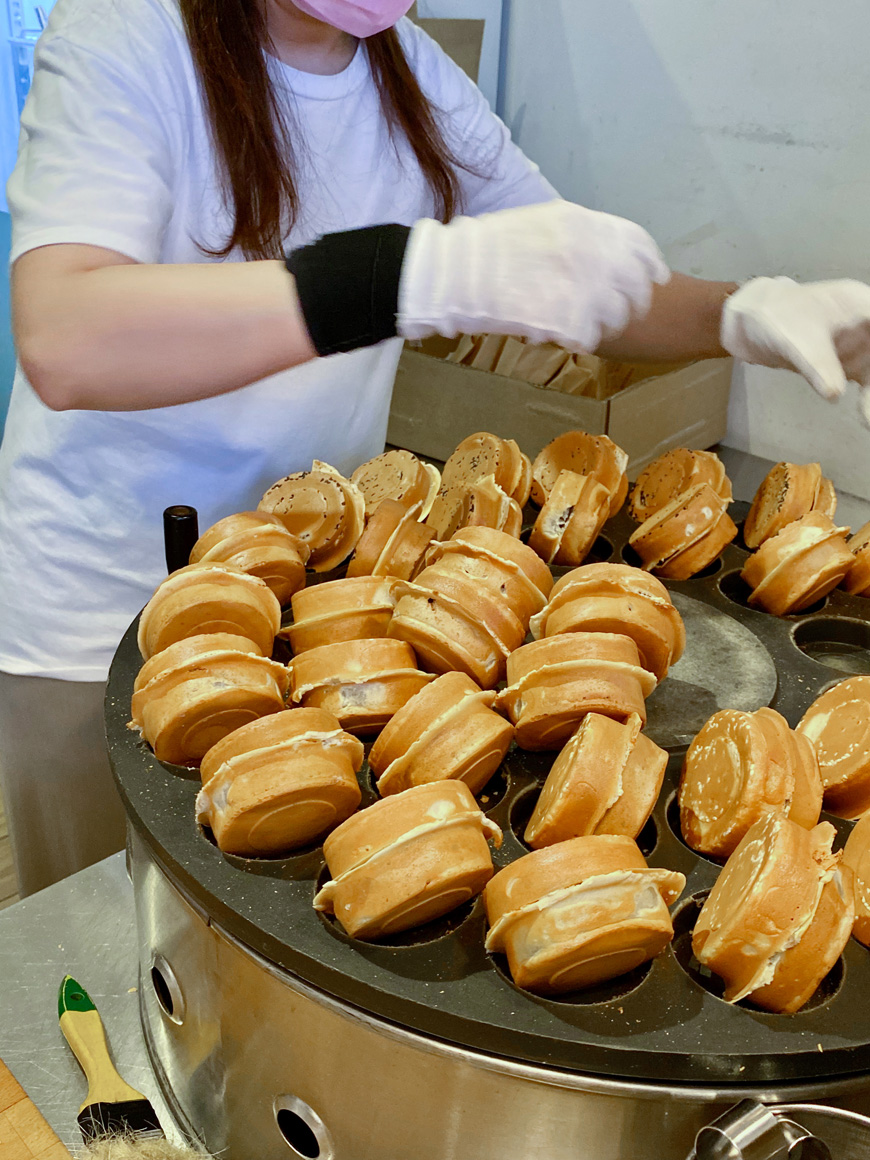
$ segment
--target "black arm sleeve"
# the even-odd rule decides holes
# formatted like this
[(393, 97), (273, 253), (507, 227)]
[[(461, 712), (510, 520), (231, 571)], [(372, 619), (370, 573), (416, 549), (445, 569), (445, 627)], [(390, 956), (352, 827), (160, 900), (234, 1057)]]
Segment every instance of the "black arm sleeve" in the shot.
[(290, 253), (285, 258), (286, 269), (295, 277), (300, 305), (314, 346), (320, 356), (349, 351), (376, 344), (397, 334), (396, 321), (400, 274), (411, 228), (393, 223), (326, 235), (315, 242)]

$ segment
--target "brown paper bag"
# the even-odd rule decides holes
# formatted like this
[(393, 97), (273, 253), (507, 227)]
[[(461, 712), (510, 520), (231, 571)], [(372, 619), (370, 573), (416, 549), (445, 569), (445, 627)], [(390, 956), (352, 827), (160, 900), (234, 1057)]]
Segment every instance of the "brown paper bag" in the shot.
[(506, 337), (501, 335), (484, 335), (480, 344), (470, 361), (466, 360), (465, 365), (469, 365), (476, 369), (491, 372), (500, 355), (506, 341)]
[(552, 343), (536, 345), (526, 345), (514, 368), (513, 377), (534, 385), (542, 386), (549, 382), (564, 366), (571, 356), (564, 348)]
[(494, 373), (508, 377), (515, 377), (515, 368), (526, 347), (521, 339), (508, 336), (505, 341), (504, 345), (493, 368)]

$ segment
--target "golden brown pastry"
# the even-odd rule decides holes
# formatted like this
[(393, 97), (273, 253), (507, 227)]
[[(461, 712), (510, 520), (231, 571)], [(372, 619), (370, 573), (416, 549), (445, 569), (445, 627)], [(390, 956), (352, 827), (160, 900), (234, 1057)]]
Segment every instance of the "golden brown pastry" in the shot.
[(468, 490), (465, 484), (442, 486), (435, 498), (433, 505), (425, 521), (426, 526), (431, 529), (433, 535), (436, 540), (448, 540), (460, 529), (465, 513), (465, 504)]
[(180, 765), (196, 765), (208, 750), (230, 732), (256, 719), (283, 710), (289, 687), (289, 674), (284, 666), (260, 656), (250, 640), (229, 634), (211, 633), (181, 640), (169, 646), (146, 662), (134, 682), (130, 728), (137, 729), (160, 760)]
[(597, 834), (616, 834), (636, 838), (651, 814), (661, 789), (669, 755), (641, 733), (641, 718), (633, 713), (624, 724), (596, 713), (589, 713), (561, 751), (550, 771), (524, 834), (525, 841), (535, 849), (584, 835)]
[(261, 655), (270, 655), (280, 626), (281, 610), (278, 600), (264, 581), (231, 564), (202, 562), (177, 569), (161, 583), (141, 614), (138, 631), (138, 643), (141, 654), (146, 660), (171, 645), (188, 637), (216, 633), (243, 636), (252, 641)]
[(519, 504), (497, 484), (493, 475), (488, 475), (469, 485), (464, 492), (459, 520), (459, 528), (476, 526), (489, 527), (518, 538), (522, 529), (522, 510)]
[(516, 742), (523, 748), (534, 750), (559, 749), (587, 713), (594, 712), (625, 722), (634, 714), (646, 722), (645, 698), (655, 689), (656, 679), (640, 665), (637, 647), (631, 638), (620, 634), (578, 632), (539, 640), (523, 646), (510, 655), (507, 665), (508, 687), (497, 696), (496, 707), (506, 711), (516, 728)]
[(377, 787), (382, 795), (394, 794), (417, 785), (449, 778), (463, 781), (473, 793), (478, 793), (497, 770), (513, 738), (513, 726), (491, 709), (496, 693), (482, 690), (465, 674), (452, 672), (441, 676), (425, 687), (402, 707), (385, 727), (373, 745), (369, 755), (369, 765), (378, 778)]
[(513, 439), (506, 440), (487, 432), (480, 432), (469, 436), (460, 442), (445, 464), (442, 478), (443, 486), (466, 488), (490, 475), (494, 477), (495, 484), (522, 507), (527, 502), (531, 481), (531, 464)]
[(694, 739), (686, 754), (678, 796), (682, 834), (689, 846), (699, 852), (723, 858), (731, 854), (753, 824), (768, 811), (779, 812), (808, 829), (817, 824), (821, 810), (821, 778), (813, 754), (792, 731), (783, 717), (767, 707), (753, 713), (736, 710), (722, 710), (713, 715)]
[(649, 868), (635, 842), (624, 836), (596, 835), (575, 838), (519, 858), (495, 875), (483, 893), (490, 928), (486, 943), (487, 951), (505, 953), (514, 983), (524, 989), (542, 994), (566, 993), (613, 979), (656, 957), (672, 941), (673, 928), (668, 908), (685, 888), (685, 876), (675, 871)]
[(707, 483), (727, 505), (732, 501), (732, 489), (723, 464), (715, 453), (678, 448), (667, 452), (655, 459), (639, 474), (630, 498), (629, 513), (637, 523), (642, 523), (685, 491), (701, 483)]
[(397, 501), (388, 499), (381, 502), (367, 523), (347, 568), (347, 577), (370, 576), (390, 576), (406, 580), (412, 580), (422, 566), (426, 551), (434, 536), (434, 530), (416, 519), (413, 510), (407, 510)]
[(351, 476), (351, 480), (364, 495), (366, 519), (370, 519), (382, 501), (388, 499), (400, 503), (406, 510), (414, 512), (420, 520), (424, 520), (430, 509), (441, 484), (441, 475), (437, 468), (420, 460), (411, 451), (395, 449), (383, 453), (358, 467)]
[(629, 538), (629, 543), (639, 555), (644, 569), (673, 580), (688, 579), (715, 561), (723, 549), (737, 535), (737, 529), (727, 512), (727, 503), (706, 482), (693, 486), (650, 516)]
[(870, 946), (870, 814), (864, 814), (857, 822), (848, 838), (843, 851), (843, 863), (851, 869), (854, 875), (855, 895), (855, 920), (852, 933), (857, 940), (866, 946)]
[(280, 636), (288, 640), (295, 655), (320, 646), (348, 641), (386, 637), (395, 604), (394, 579), (364, 576), (351, 578), (344, 578), (312, 586), (295, 594), (292, 600), (294, 623), (281, 630)]
[(621, 564), (595, 563), (574, 570), (561, 577), (553, 587), (547, 607), (531, 619), (530, 628), (536, 639), (577, 631), (589, 632), (602, 631), (630, 636), (636, 642), (641, 662), (660, 681), (667, 675), (670, 665), (677, 662), (683, 654), (686, 638), (683, 621), (666, 588), (658, 579), (640, 569)]
[(210, 827), (221, 851), (244, 857), (272, 857), (308, 844), (351, 815), (359, 805), (362, 794), (356, 776), (363, 763), (363, 743), (342, 730), (336, 717), (319, 709), (296, 709), (278, 712), (237, 729), (207, 751), (200, 765), (202, 788), (196, 800), (197, 821)]
[(318, 572), (332, 569), (344, 561), (356, 546), (364, 527), (365, 517), (365, 500), (359, 488), (329, 465), (315, 460), (310, 471), (297, 472), (278, 481), (268, 489), (258, 504), (258, 509), (278, 515), (288, 530), (310, 548), (309, 566)]
[(244, 512), (226, 517), (215, 524), (200, 537), (191, 551), (190, 563), (208, 562), (229, 563), (264, 581), (273, 592), (282, 606), (288, 604), (293, 593), (304, 587), (306, 578), (305, 567), (310, 554), (308, 546), (289, 533), (279, 517), (265, 512)]
[(775, 615), (783, 616), (803, 610), (824, 597), (842, 581), (855, 561), (845, 538), (848, 528), (837, 528), (828, 516), (818, 512), (811, 513), (790, 523), (765, 541), (757, 551), (746, 560), (741, 575), (752, 591), (748, 599), (749, 603)]
[(529, 537), (529, 545), (548, 563), (563, 565), (581, 564), (595, 542), (609, 515), (611, 496), (606, 487), (592, 477), (579, 475), (570, 471), (561, 471), (542, 507)]
[[(830, 507), (830, 493), (821, 487), (823, 480), (820, 463), (798, 465), (781, 461), (774, 466), (759, 486), (744, 524), (743, 538), (748, 548), (754, 550), (790, 523), (807, 515), (815, 509), (825, 513), (825, 506)], [(833, 511), (828, 511), (829, 518), (833, 516)]]
[(829, 479), (822, 477), (817, 494), (812, 510), (821, 512), (833, 520), (836, 512), (838, 501), (836, 491), (834, 487), (833, 482)]
[(842, 583), (843, 588), (850, 594), (864, 596), (870, 596), (870, 522), (856, 532), (848, 541), (848, 546), (853, 555), (854, 560)]
[(726, 981), (725, 1000), (732, 1003), (748, 998), (766, 1010), (791, 1014), (804, 1006), (836, 962), (850, 936), (855, 913), (852, 872), (831, 849), (837, 831), (827, 822), (808, 830), (780, 814), (769, 813), (754, 824), (732, 854), (700, 912), (691, 942), (696, 959)]
[(504, 532), (481, 527), (462, 529), (449, 543), (433, 545), (428, 557), (431, 561), (412, 583), (397, 586), (398, 601), (388, 634), (411, 644), (426, 667), (438, 673), (454, 670), (464, 672), (483, 688), (492, 688), (503, 675), (506, 658), (523, 642), (532, 612), (539, 611), (553, 581), (547, 568), (530, 548)]
[(313, 904), (318, 911), (333, 913), (349, 935), (362, 939), (375, 939), (423, 925), (445, 914), (477, 895), (494, 873), (487, 839), (501, 845), (501, 830), (480, 811), (468, 787), (455, 779), (417, 786), (384, 799), (352, 816), (332, 833), (324, 844), (324, 853), (332, 878), (318, 893)]
[(294, 703), (325, 710), (337, 717), (343, 728), (352, 734), (367, 734), (379, 731), (404, 704), (434, 678), (418, 669), (413, 649), (402, 641), (386, 639), (366, 639), (324, 645), (299, 654), (290, 662), (291, 696)]
[(824, 809), (839, 817), (855, 818), (870, 810), (870, 676), (855, 676), (840, 682), (822, 694), (809, 708), (796, 729), (812, 743), (818, 758), (824, 790)]
[(534, 461), (531, 499), (541, 507), (551, 492), (560, 473), (565, 470), (593, 478), (607, 488), (611, 498), (609, 515), (615, 515), (621, 508), (629, 491), (626, 470), (629, 456), (605, 435), (594, 436), (582, 431), (570, 431), (558, 436), (542, 449)]

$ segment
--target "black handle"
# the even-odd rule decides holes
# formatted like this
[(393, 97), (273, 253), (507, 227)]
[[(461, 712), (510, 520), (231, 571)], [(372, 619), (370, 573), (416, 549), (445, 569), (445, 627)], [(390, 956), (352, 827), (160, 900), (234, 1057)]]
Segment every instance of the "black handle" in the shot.
[(167, 508), (163, 514), (165, 555), (168, 572), (172, 572), (188, 564), (191, 550), (199, 537), (197, 512), (195, 508), (183, 505), (174, 505)]

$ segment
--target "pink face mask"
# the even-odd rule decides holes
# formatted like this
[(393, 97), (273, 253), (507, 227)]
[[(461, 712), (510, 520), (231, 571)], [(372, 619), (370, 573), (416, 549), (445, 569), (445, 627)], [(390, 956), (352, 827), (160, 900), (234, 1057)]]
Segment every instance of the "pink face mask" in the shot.
[(413, 3), (400, 0), (363, 0), (357, 3), (350, 0), (294, 0), (295, 5), (304, 12), (356, 37), (365, 38), (383, 31), (393, 25), (411, 9)]

